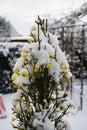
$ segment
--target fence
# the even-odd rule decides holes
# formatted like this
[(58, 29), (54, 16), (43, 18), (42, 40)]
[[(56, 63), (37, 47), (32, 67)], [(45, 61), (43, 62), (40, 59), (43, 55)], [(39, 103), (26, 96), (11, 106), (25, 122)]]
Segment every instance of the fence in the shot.
[(70, 68), (73, 75), (70, 82), (69, 83), (67, 87), (70, 91), (71, 98), (73, 98), (74, 90), (76, 89), (79, 95), (80, 100), (79, 105), (81, 111), (83, 108), (83, 98), (86, 94), (87, 97), (87, 90), (86, 92), (87, 82), (87, 25), (73, 25), (71, 26), (65, 26), (54, 28), (52, 28), (53, 32), (55, 29), (55, 31), (58, 36), (60, 46), (64, 52), (65, 52), (70, 65)]

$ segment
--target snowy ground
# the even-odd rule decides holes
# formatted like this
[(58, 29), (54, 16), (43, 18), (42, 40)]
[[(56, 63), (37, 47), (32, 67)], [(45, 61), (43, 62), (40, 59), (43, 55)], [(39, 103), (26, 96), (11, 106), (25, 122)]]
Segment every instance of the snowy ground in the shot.
[[(75, 114), (69, 115), (67, 118), (66, 116), (67, 122), (68, 120), (71, 126), (71, 129), (74, 130), (87, 130), (87, 112), (80, 111)], [(11, 101), (11, 95), (13, 94), (6, 94), (8, 95), (3, 95), (2, 94), (3, 98), (7, 111), (7, 118), (3, 119), (0, 119), (0, 130), (13, 130), (11, 123), (11, 115), (12, 117), (11, 110), (12, 106)]]

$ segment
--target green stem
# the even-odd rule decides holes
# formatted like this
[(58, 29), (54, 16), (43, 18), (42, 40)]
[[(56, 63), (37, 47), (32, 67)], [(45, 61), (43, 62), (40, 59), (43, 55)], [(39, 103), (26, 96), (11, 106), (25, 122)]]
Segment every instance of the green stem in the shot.
[(46, 20), (46, 34), (47, 32), (48, 26), (47, 22), (47, 18)]

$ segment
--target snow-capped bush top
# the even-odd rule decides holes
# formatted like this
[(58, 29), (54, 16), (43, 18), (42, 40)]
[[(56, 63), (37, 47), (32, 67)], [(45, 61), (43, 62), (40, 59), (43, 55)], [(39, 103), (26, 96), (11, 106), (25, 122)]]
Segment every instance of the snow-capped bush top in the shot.
[[(70, 69), (69, 71), (69, 66), (64, 53), (63, 53), (58, 44), (57, 36), (49, 33), (44, 33), (40, 31), (41, 32), (39, 38), (39, 42), (37, 39), (36, 29), (34, 28), (35, 29), (31, 29), (30, 33), (32, 37), (33, 38), (29, 41), (33, 41), (29, 44), (25, 44), (22, 50), (21, 56), (22, 57), (18, 59), (13, 69), (15, 74), (18, 74), (16, 79), (15, 82), (18, 82), (19, 76), (22, 76), (19, 78), (28, 78), (29, 81), (29, 78), (27, 76), (23, 75), (21, 75), (21, 69), (25, 68), (26, 69), (25, 73), (26, 73), (26, 70), (31, 77), (36, 71), (36, 73), (42, 70), (44, 71), (44, 70), (47, 66), (48, 70), (50, 76), (51, 75), (54, 79), (57, 84), (64, 83), (68, 82), (67, 81), (71, 76)], [(20, 84), (22, 82), (24, 82), (20, 80)], [(18, 70), (17, 72), (15, 71)]]

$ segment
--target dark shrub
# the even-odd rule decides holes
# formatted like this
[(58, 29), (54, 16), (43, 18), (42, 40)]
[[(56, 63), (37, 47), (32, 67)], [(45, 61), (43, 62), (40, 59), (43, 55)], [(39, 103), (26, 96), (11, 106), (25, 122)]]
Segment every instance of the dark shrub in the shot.
[(0, 43), (0, 93), (6, 93), (13, 92), (15, 91), (15, 87), (14, 87), (11, 82), (11, 78), (13, 71), (12, 73), (12, 69), (14, 65), (14, 62), (15, 64), (17, 58), (20, 57), (20, 53), (23, 45), (22, 43), (18, 44), (19, 43)]

